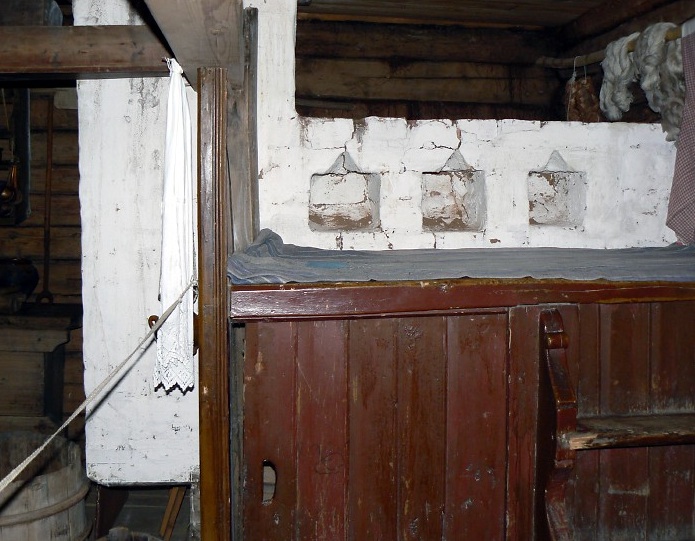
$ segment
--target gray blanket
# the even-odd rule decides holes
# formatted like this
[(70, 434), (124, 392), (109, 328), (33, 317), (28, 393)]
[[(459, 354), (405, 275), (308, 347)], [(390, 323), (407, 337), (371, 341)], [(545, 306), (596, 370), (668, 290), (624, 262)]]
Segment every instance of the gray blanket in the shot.
[(328, 250), (285, 244), (278, 234), (266, 229), (261, 231), (256, 241), (243, 252), (233, 254), (228, 260), (228, 276), (233, 284), (252, 284), (302, 282), (381, 281), (480, 278), (512, 279), (516, 278), (631, 281), (662, 281), (695, 282), (695, 246), (675, 246), (603, 250), (599, 249), (549, 248), (430, 249), (378, 251)]

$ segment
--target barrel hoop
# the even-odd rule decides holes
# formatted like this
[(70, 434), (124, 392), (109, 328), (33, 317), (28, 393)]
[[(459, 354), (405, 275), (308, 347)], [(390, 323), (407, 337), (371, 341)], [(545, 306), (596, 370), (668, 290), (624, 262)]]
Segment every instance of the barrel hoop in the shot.
[(38, 519), (54, 515), (72, 507), (85, 497), (90, 488), (90, 481), (85, 481), (78, 491), (73, 495), (66, 499), (49, 506), (37, 509), (23, 513), (4, 517), (0, 517), (0, 527), (27, 523), (32, 522)]

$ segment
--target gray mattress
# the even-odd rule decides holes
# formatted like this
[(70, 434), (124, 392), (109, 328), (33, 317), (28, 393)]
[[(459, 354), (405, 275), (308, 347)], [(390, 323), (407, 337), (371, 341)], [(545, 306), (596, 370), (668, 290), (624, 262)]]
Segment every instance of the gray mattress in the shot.
[(228, 275), (233, 285), (279, 283), (421, 280), (472, 278), (512, 279), (516, 278), (629, 281), (660, 281), (695, 282), (695, 246), (675, 246), (619, 249), (529, 248), (450, 249), (444, 250), (425, 249), (417, 250), (372, 251), (328, 250), (285, 244), (278, 234), (266, 229), (261, 231), (256, 241), (243, 252), (233, 254), (228, 260)]

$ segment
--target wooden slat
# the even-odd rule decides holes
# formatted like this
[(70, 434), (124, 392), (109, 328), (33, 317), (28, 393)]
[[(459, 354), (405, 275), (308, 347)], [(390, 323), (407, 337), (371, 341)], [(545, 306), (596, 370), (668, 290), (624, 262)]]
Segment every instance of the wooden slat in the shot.
[[(51, 181), (52, 189), (52, 193), (58, 195), (72, 195), (77, 198), (79, 187), (79, 169), (76, 163), (67, 165), (54, 165), (52, 172), (52, 177)], [(43, 197), (45, 187), (46, 171), (43, 163), (39, 164), (32, 164), (31, 190), (31, 194), (36, 196), (37, 204), (39, 199)]]
[(695, 300), (695, 283), (628, 283), (597, 281), (585, 282), (542, 280), (464, 280), (430, 282), (370, 283), (343, 283), (338, 287), (334, 284), (298, 284), (246, 286), (231, 286), (230, 314), (233, 319), (244, 320), (279, 318), (320, 318), (347, 315), (354, 317), (388, 314), (404, 314), (427, 311), (448, 312), (470, 308), (478, 309), (562, 301), (578, 303), (618, 303), (630, 300), (654, 301), (667, 300)]
[(33, 329), (26, 329), (2, 328), (3, 340), (7, 340), (6, 344), (12, 344), (12, 350), (20, 352), (51, 352), (59, 345), (66, 343), (69, 338), (69, 334), (67, 330)]
[[(348, 322), (339, 320), (323, 322), (298, 322), (296, 399), (297, 451), (297, 539), (345, 539), (347, 527), (345, 513), (347, 505), (348, 439), (348, 357), (347, 352)], [(287, 476), (283, 476), (283, 482), (288, 482)]]
[(502, 314), (449, 317), (447, 341), (448, 355), (447, 394), (447, 483), (444, 539), (504, 539), (507, 526), (505, 516), (507, 443), (507, 314)]
[(510, 118), (530, 120), (555, 120), (557, 116), (550, 107), (500, 104), (477, 104), (446, 102), (416, 102), (412, 101), (384, 100), (323, 100), (316, 98), (299, 98), (295, 100), (296, 111), (302, 116), (325, 118), (340, 118), (363, 119), (370, 116), (379, 116), (389, 118), (403, 118), (409, 120), (436, 119), (506, 119)]
[[(72, 131), (55, 131), (53, 138), (53, 162), (55, 166), (77, 166), (79, 162), (79, 149), (77, 133)], [(47, 162), (47, 141), (46, 132), (32, 132), (31, 139), (31, 163), (32, 167), (44, 167)]]
[[(293, 540), (297, 492), (296, 461), (296, 370), (297, 348), (295, 324), (254, 324), (247, 328), (247, 352), (245, 362), (244, 463), (244, 532), (253, 532), (254, 537), (270, 541)], [(277, 482), (274, 493), (267, 494), (264, 502), (263, 470), (265, 465), (275, 470)]]
[(563, 27), (561, 34), (563, 40), (568, 47), (587, 39), (610, 30), (624, 22), (645, 14), (663, 5), (671, 2), (673, 0), (609, 0), (600, 3)]
[(5, 415), (0, 415), (0, 432), (30, 432), (49, 435), (53, 433), (57, 427), (56, 424), (47, 417), (32, 415)]
[[(695, 306), (691, 302), (653, 303), (651, 313), (650, 367), (651, 371), (650, 390), (651, 410), (656, 411), (695, 411), (695, 338), (689, 330), (695, 328)], [(648, 503), (648, 527), (653, 538), (686, 538), (692, 535), (692, 526), (695, 521), (695, 499), (682, 496), (692, 493), (692, 478), (695, 461), (695, 445), (681, 445), (673, 447), (651, 448), (649, 452), (650, 492)]]
[[(576, 310), (576, 317), (571, 317), (569, 308), (561, 312), (566, 325), (567, 334), (571, 337), (568, 352), (569, 357), (573, 362), (577, 379), (577, 396), (578, 414), (583, 415), (593, 415), (598, 413), (600, 408), (600, 374), (598, 324), (599, 326), (599, 305), (581, 305)], [(568, 486), (569, 501), (573, 502), (575, 527), (580, 527), (580, 535), (590, 528), (593, 532), (597, 521), (599, 501), (596, 481), (599, 477), (599, 453), (577, 453), (576, 460), (574, 483)]]
[(601, 449), (621, 447), (639, 447), (657, 445), (671, 445), (687, 443), (695, 443), (695, 414), (686, 414), (658, 415), (611, 416), (607, 416), (584, 418), (578, 420), (578, 431), (567, 435), (566, 441), (562, 442), (571, 449)]
[[(540, 311), (539, 307), (520, 306), (510, 310), (509, 319), (509, 372), (508, 423), (507, 523), (506, 540), (511, 541), (521, 539), (533, 539), (540, 527), (537, 515), (544, 515), (542, 498), (534, 486), (536, 481), (537, 419), (539, 405), (538, 392), (526, 392), (527, 389), (539, 389), (539, 335), (538, 320)], [(546, 522), (543, 516), (541, 525)]]
[(549, 104), (560, 83), (553, 74), (538, 68), (523, 69), (513, 72), (503, 66), (450, 63), (433, 64), (421, 62), (392, 64), (386, 61), (370, 60), (348, 60), (298, 59), (296, 67), (296, 96), (306, 97), (430, 101), (542, 105)]
[[(447, 318), (435, 317), (430, 318), (407, 318), (399, 320), (396, 338), (398, 355), (397, 362), (397, 423), (398, 445), (397, 499), (398, 505), (397, 540), (443, 539), (443, 518), (447, 481), (460, 478), (447, 466), (447, 374)], [(464, 364), (456, 357), (452, 362), (457, 365)], [(461, 433), (465, 433), (465, 427), (456, 427)]]
[[(19, 415), (20, 416), (43, 415), (43, 392), (44, 388), (43, 371), (44, 359), (42, 353), (18, 353), (1, 351), (0, 356), (0, 387), (2, 391), (0, 395), (0, 411), (3, 416)], [(3, 329), (3, 337), (5, 334), (5, 329)]]
[(552, 27), (568, 23), (589, 8), (598, 4), (599, 0), (551, 2), (542, 0), (510, 1), (498, 1), (470, 0), (454, 2), (441, 0), (428, 2), (384, 0), (378, 2), (339, 0), (313, 0), (308, 5), (299, 7), (298, 18), (323, 18), (337, 20), (351, 20), (377, 22), (399, 22), (404, 23), (474, 25), (526, 27)]
[(245, 64), (243, 84), (238, 88), (229, 88), (230, 100), (228, 123), (228, 157), (230, 164), (230, 182), (232, 194), (233, 235), (234, 243), (234, 250), (243, 250), (256, 239), (259, 229), (259, 215), (257, 149), (256, 107), (257, 103), (258, 19), (257, 10), (246, 10), (244, 14), (245, 35), (247, 51), (247, 58)]
[(323, 58), (360, 59), (392, 59), (397, 63), (402, 60), (418, 60), (434, 62), (469, 62), (532, 65), (539, 56), (548, 54), (555, 49), (553, 40), (544, 33), (531, 31), (453, 27), (425, 26), (421, 24), (403, 25), (343, 23), (298, 20), (295, 53), (298, 59), (317, 57)]
[[(649, 304), (628, 304), (602, 307), (600, 317), (600, 346), (602, 373), (601, 386), (601, 415), (633, 414), (648, 411), (649, 359)], [(646, 510), (649, 482), (648, 449), (613, 449), (601, 451), (600, 474), (599, 537), (630, 536), (634, 539), (638, 532), (646, 532)]]
[(695, 445), (679, 445), (678, 446), (654, 447), (649, 449), (650, 493), (648, 498), (647, 521), (648, 531), (651, 539), (687, 539), (692, 538), (695, 519), (695, 503), (692, 497), (693, 489), (692, 479), (695, 460)]
[(235, 86), (242, 85), (244, 68), (244, 56), (242, 20), (242, 0), (144, 0), (190, 83), (195, 87), (198, 68), (225, 68), (231, 83)]
[[(80, 203), (77, 194), (64, 195), (54, 194), (51, 199), (51, 226), (75, 226), (79, 227), (81, 223), (80, 214)], [(39, 196), (31, 198), (31, 215), (22, 223), (22, 227), (43, 227), (45, 204), (45, 198)]]
[(695, 310), (692, 302), (674, 302), (672, 303), (656, 303), (652, 306), (651, 317), (651, 339), (650, 343), (651, 361), (650, 396), (651, 408), (656, 411), (695, 411), (695, 338), (687, 332), (687, 329), (695, 329)]
[(671, 22), (675, 24), (681, 24), (695, 16), (695, 4), (690, 0), (677, 0), (655, 9), (645, 14), (628, 20), (611, 30), (600, 35), (577, 44), (564, 52), (562, 56), (570, 57), (604, 49), (609, 43), (634, 32), (641, 32), (652, 24), (659, 22)]
[(397, 321), (393, 319), (351, 322), (349, 342), (350, 366), (349, 370), (350, 392), (349, 412), (350, 450), (349, 464), (348, 539), (398, 539), (396, 530), (398, 513), (397, 482), (398, 478), (397, 443), (399, 436), (397, 432), (397, 354), (393, 338), (397, 331)]
[(147, 26), (115, 26), (0, 27), (0, 75), (27, 76), (34, 75), (62, 77), (99, 76), (163, 76), (168, 74), (168, 69), (162, 59), (170, 55)]
[[(43, 228), (34, 227), (30, 228), (23, 228), (8, 229), (6, 234), (0, 237), (0, 253), (7, 257), (24, 257), (34, 260), (42, 259), (44, 251)], [(75, 259), (81, 252), (81, 232), (79, 227), (52, 227), (51, 232), (51, 257), (55, 260)]]

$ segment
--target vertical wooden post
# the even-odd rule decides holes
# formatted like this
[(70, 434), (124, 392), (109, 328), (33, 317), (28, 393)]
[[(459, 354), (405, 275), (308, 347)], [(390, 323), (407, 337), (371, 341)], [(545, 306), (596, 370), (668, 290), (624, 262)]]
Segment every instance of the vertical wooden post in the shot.
[(228, 132), (227, 147), (230, 164), (230, 183), (232, 199), (233, 231), (234, 250), (243, 250), (253, 242), (259, 231), (257, 164), (257, 76), (258, 18), (256, 9), (245, 9), (243, 19), (244, 23), (245, 53), (244, 78), (240, 86), (233, 87), (230, 81), (229, 87)]
[(230, 222), (230, 214), (226, 151), (227, 127), (227, 70), (223, 68), (200, 68), (198, 72), (199, 136), (199, 311), (198, 326), (199, 346), (200, 446), (201, 538), (207, 541), (222, 541), (230, 539), (231, 523), (229, 379), (228, 294), (226, 274), (228, 247), (231, 243), (227, 227)]

